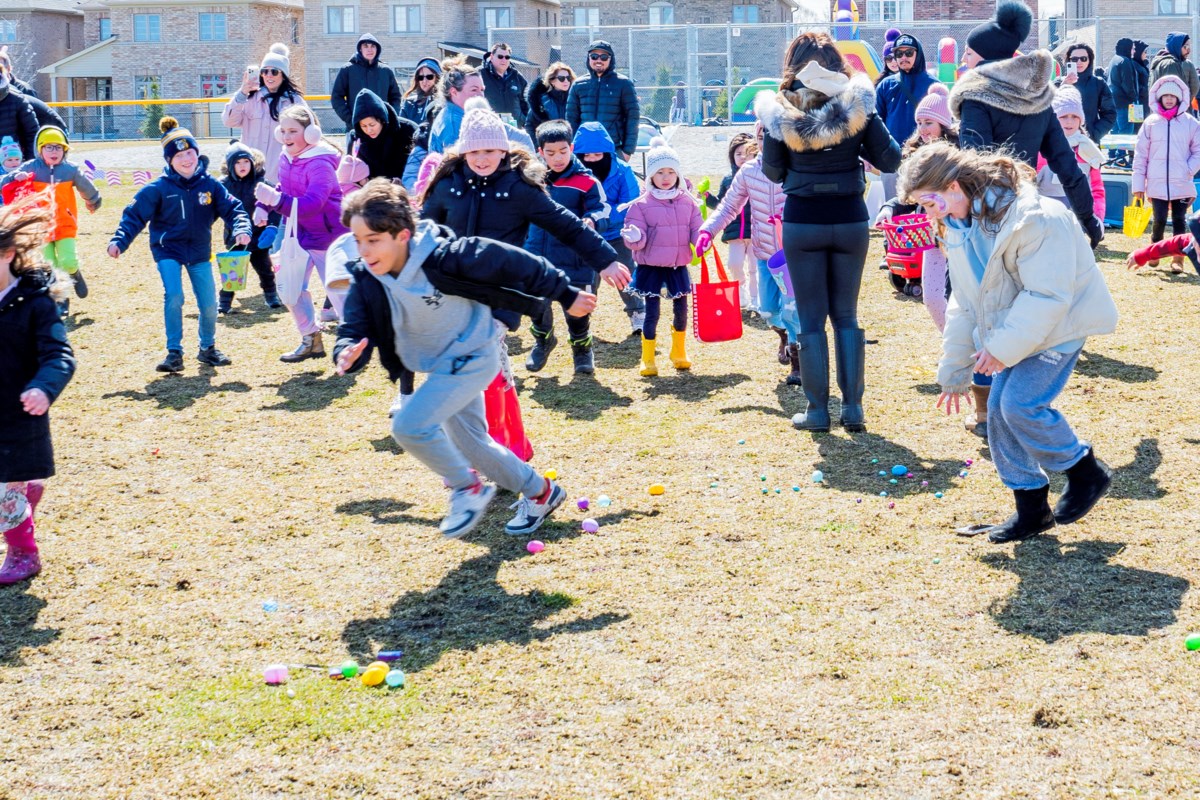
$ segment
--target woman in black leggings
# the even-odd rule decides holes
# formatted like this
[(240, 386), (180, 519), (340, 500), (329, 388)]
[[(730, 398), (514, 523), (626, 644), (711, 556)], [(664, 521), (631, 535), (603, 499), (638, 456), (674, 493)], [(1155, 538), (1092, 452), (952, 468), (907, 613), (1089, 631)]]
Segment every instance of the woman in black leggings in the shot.
[(783, 246), (797, 301), (799, 324), (800, 369), (808, 408), (793, 418), (793, 425), (800, 430), (829, 431), (829, 359), (825, 319), (833, 323), (839, 388), (842, 392), (841, 425), (850, 431), (864, 431), (864, 333), (857, 321), (857, 302), (869, 238), (869, 218), (864, 199), (866, 185), (861, 156), (883, 172), (895, 172), (900, 162), (900, 148), (875, 113), (875, 91), (866, 75), (854, 73), (845, 63), (831, 38), (823, 33), (803, 33), (789, 44), (780, 93), (756, 101), (756, 113), (765, 126), (763, 170), (768, 179), (781, 184), (786, 195), (783, 216)]

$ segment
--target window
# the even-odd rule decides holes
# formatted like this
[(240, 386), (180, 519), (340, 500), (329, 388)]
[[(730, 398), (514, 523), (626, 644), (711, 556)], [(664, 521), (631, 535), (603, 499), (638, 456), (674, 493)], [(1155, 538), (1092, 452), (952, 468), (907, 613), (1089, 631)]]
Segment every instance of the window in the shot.
[(347, 34), (356, 32), (355, 6), (331, 6), (326, 8), (326, 29), (328, 34)]
[(867, 0), (867, 22), (876, 23), (913, 22), (913, 0)]
[(491, 7), (482, 9), (483, 19), (483, 26), (485, 31), (498, 28), (513, 28), (513, 9), (510, 7)]
[(296, 17), (291, 17), (291, 44), (300, 44), (300, 19)]
[(422, 8), (418, 5), (400, 5), (392, 7), (393, 33), (422, 33)]
[(331, 91), (337, 76), (341, 68), (340, 66), (326, 67), (326, 83), (325, 90), (327, 93)]
[(228, 86), (227, 73), (221, 73), (217, 74), (202, 74), (200, 77), (200, 85), (201, 97), (209, 98), (222, 97), (228, 93)]
[(111, 18), (105, 17), (99, 19), (99, 40), (102, 41), (106, 40), (112, 37), (112, 29)]
[(134, 24), (134, 42), (157, 42), (161, 40), (160, 30), (161, 26), (161, 16), (156, 14), (133, 14)]
[(199, 18), (199, 41), (227, 41), (227, 16), (223, 13), (200, 13)]
[(673, 5), (665, 2), (656, 2), (651, 5), (649, 9), (649, 24), (652, 26), (660, 26), (671, 25), (675, 22)]
[(1161, 15), (1186, 15), (1190, 14), (1190, 5), (1189, 0), (1158, 0), (1158, 13)]
[(10, 20), (0, 20), (0, 41), (5, 42), (17, 42), (17, 25), (16, 21)]
[(589, 29), (598, 27), (600, 23), (599, 20), (599, 8), (575, 8), (573, 12), (575, 33), (579, 34), (586, 33)]
[(760, 8), (756, 5), (734, 5), (732, 8), (732, 24), (755, 24), (760, 21), (759, 14)]
[(135, 99), (150, 99), (162, 97), (161, 88), (161, 81), (159, 76), (139, 75), (134, 77), (134, 95)]

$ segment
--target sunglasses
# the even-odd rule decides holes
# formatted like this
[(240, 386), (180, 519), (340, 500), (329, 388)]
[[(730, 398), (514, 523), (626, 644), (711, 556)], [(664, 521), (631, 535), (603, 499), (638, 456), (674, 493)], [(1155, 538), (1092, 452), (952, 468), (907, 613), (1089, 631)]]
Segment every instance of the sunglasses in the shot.
[(893, 51), (894, 58), (911, 58), (916, 56), (916, 49), (898, 49)]
[(611, 58), (611, 56), (605, 53), (589, 53), (589, 60), (596, 61), (603, 61), (608, 62)]
[(1086, 63), (1089, 61), (1089, 57), (1083, 56), (1081, 57), (1069, 57), (1065, 60), (1069, 63)]
[(420, 74), (416, 76), (418, 81), (431, 81), (436, 80), (436, 76), (433, 74)]
[(281, 70), (274, 68), (264, 68), (260, 70), (260, 74), (274, 76), (283, 74)]
[(495, 60), (507, 61), (511, 59), (510, 55), (493, 54), (492, 58)]
[(552, 80), (557, 81), (571, 81), (571, 75), (561, 74), (553, 77)]

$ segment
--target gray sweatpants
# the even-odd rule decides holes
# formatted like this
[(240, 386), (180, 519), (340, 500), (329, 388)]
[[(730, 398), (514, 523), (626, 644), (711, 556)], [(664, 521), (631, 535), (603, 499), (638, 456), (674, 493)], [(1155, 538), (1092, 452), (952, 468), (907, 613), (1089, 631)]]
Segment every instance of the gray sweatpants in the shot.
[(399, 410), (393, 407), (392, 434), (399, 445), (442, 478), (451, 489), (461, 489), (473, 485), (476, 479), (472, 467), (508, 491), (535, 498), (544, 491), (544, 479), (509, 450), (495, 442), (488, 433), (483, 392), (500, 371), (499, 355), (495, 343), (489, 342), (486, 346), (473, 354), (456, 359), (441, 371), (431, 373)]

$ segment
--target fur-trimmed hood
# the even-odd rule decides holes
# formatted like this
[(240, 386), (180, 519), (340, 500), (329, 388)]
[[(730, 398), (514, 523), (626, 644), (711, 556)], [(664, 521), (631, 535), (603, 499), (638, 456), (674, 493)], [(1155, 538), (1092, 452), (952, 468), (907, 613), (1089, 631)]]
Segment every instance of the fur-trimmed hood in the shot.
[(852, 77), (840, 94), (831, 97), (808, 88), (781, 91), (774, 95), (767, 92), (760, 92), (754, 104), (755, 114), (772, 137), (785, 143), (790, 149), (800, 152), (825, 149), (861, 132), (866, 126), (870, 115), (875, 109), (876, 96), (875, 89), (866, 75), (861, 73)]
[(1024, 116), (1031, 116), (1050, 108), (1054, 95), (1053, 77), (1054, 71), (1054, 58), (1048, 50), (1037, 50), (1029, 54), (999, 61), (987, 62), (969, 71), (957, 80), (949, 95), (949, 107), (954, 117), (961, 117), (961, 106), (964, 101), (973, 100), (1008, 113)]

